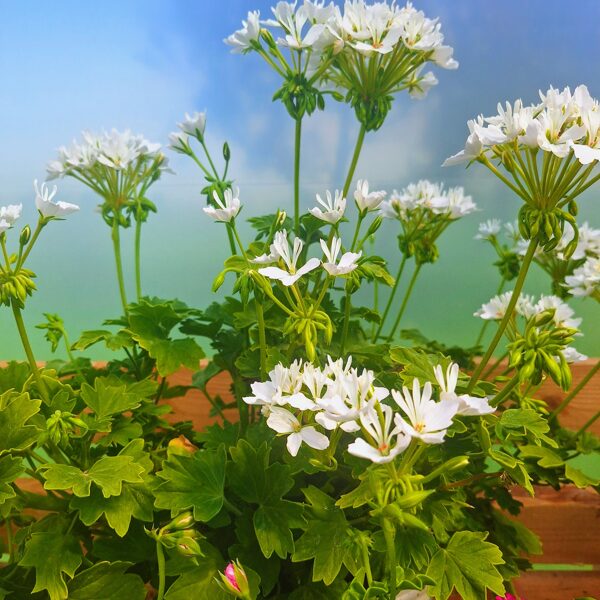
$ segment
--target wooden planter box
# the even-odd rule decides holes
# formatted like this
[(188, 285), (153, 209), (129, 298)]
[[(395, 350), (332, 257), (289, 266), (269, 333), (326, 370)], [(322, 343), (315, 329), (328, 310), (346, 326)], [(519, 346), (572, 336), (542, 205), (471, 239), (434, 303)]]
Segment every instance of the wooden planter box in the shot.
[[(580, 490), (568, 487), (558, 492), (544, 488), (538, 489), (534, 499), (523, 493), (514, 491), (524, 505), (520, 520), (539, 535), (543, 543), (544, 555), (532, 557), (533, 562), (546, 565), (572, 565), (574, 570), (566, 571), (538, 571), (525, 574), (516, 583), (517, 592), (524, 600), (566, 600), (595, 595), (600, 600), (600, 496), (594, 490)], [(191, 389), (185, 396), (167, 401), (175, 409), (167, 418), (173, 422), (187, 420), (191, 421), (196, 431), (220, 420), (210, 416), (210, 404), (205, 396), (197, 389)], [(576, 430), (600, 409), (600, 371), (561, 415), (561, 424)], [(219, 374), (208, 383), (208, 391), (212, 396), (219, 395), (226, 401), (231, 400), (230, 380), (227, 374)], [(565, 397), (563, 392), (551, 382), (542, 387), (539, 394), (553, 408)], [(573, 385), (577, 385), (596, 361), (587, 361), (573, 366)], [(192, 371), (183, 369), (169, 378), (170, 385), (191, 385)], [(22, 483), (28, 487), (40, 487), (36, 481), (23, 479)], [(590, 429), (600, 436), (600, 419)], [(231, 411), (232, 420), (236, 413)]]

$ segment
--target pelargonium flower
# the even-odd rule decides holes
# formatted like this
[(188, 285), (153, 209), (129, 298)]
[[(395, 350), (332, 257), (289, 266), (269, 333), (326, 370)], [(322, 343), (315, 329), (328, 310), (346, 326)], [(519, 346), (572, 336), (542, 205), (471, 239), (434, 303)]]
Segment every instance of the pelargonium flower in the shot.
[(592, 296), (597, 297), (600, 301), (600, 258), (588, 258), (581, 266), (575, 269), (572, 275), (565, 277), (565, 285), (571, 295), (578, 297)]
[(358, 265), (357, 262), (362, 255), (362, 252), (357, 253), (351, 252), (344, 252), (338, 262), (338, 256), (341, 250), (341, 239), (335, 236), (331, 240), (330, 247), (325, 240), (320, 240), (320, 244), (327, 261), (322, 263), (324, 268), (330, 276), (335, 277), (345, 275), (356, 269)]
[(475, 239), (482, 240), (488, 240), (493, 237), (497, 236), (501, 230), (501, 221), (498, 219), (490, 219), (480, 224)]
[(283, 285), (288, 286), (294, 285), (302, 276), (315, 269), (321, 264), (319, 260), (315, 258), (311, 258), (299, 269), (297, 265), (304, 243), (300, 238), (294, 238), (293, 245), (291, 252), (287, 236), (287, 232), (284, 230), (276, 233), (271, 249), (271, 254), (279, 260), (283, 262), (285, 269), (273, 266), (261, 268), (257, 271), (262, 275), (268, 278), (280, 281)]
[(287, 435), (287, 439), (286, 443), (288, 450), (292, 456), (296, 456), (303, 442), (310, 447), (317, 450), (325, 450), (329, 445), (329, 438), (325, 435), (317, 431), (315, 427), (311, 425), (302, 425), (296, 416), (288, 410), (283, 408), (275, 406), (271, 408), (269, 416), (267, 420), (267, 425), (276, 432), (283, 435)]
[(581, 318), (574, 318), (575, 313), (573, 309), (561, 299), (554, 295), (542, 295), (535, 306), (536, 313), (540, 313), (549, 310), (554, 310), (553, 321), (557, 327), (564, 327), (578, 329), (582, 320)]
[(223, 192), (223, 200), (220, 198), (216, 191), (213, 191), (213, 198), (218, 207), (208, 206), (203, 208), (204, 212), (216, 221), (228, 223), (232, 221), (238, 214), (241, 209), (241, 203), (239, 197), (239, 188), (233, 191), (230, 187)]
[(512, 296), (512, 290), (499, 295), (495, 296), (489, 300), (489, 302), (483, 304), (474, 314), (474, 316), (479, 317), (485, 320), (501, 320), (505, 315)]
[(196, 138), (200, 140), (203, 139), (206, 125), (206, 112), (195, 112), (191, 115), (185, 112), (185, 119), (177, 125), (183, 133)]
[(432, 398), (432, 386), (430, 382), (425, 383), (422, 390), (419, 382), (416, 377), (413, 381), (412, 392), (404, 385), (402, 392), (392, 389), (392, 396), (407, 417), (408, 421), (396, 413), (395, 422), (400, 431), (404, 432), (409, 437), (416, 438), (428, 444), (438, 444), (443, 442), (446, 432), (459, 408), (458, 402), (445, 400), (436, 403)]
[(324, 201), (319, 194), (316, 194), (316, 199), (322, 208), (316, 207), (311, 208), (309, 212), (316, 218), (331, 224), (336, 224), (343, 218), (346, 206), (346, 199), (342, 196), (342, 192), (338, 190), (335, 190), (333, 197), (329, 189), (326, 192), (326, 200)]
[(493, 413), (495, 409), (490, 406), (487, 398), (474, 397), (467, 394), (458, 395), (455, 390), (458, 382), (459, 369), (459, 365), (451, 362), (448, 366), (445, 375), (440, 364), (434, 367), (434, 375), (441, 389), (440, 398), (441, 402), (454, 402), (458, 404), (458, 409), (456, 414), (467, 416), (476, 416)]
[(248, 11), (247, 20), (242, 21), (243, 27), (226, 38), (224, 42), (232, 47), (232, 53), (246, 53), (255, 48), (259, 38), (261, 28), (259, 19), (260, 15), (260, 11)]
[(360, 422), (362, 426), (372, 439), (368, 441), (363, 438), (359, 437), (348, 446), (348, 452), (355, 456), (367, 459), (376, 464), (382, 464), (390, 462), (408, 447), (411, 439), (398, 424), (394, 425), (394, 414), (391, 406), (380, 404), (381, 415), (370, 405), (360, 416)]
[(13, 225), (20, 217), (22, 212), (22, 203), (17, 205), (9, 205), (0, 207), (0, 221), (3, 221), (6, 225), (7, 229)]
[(472, 197), (464, 194), (464, 189), (461, 187), (455, 187), (449, 189), (443, 194), (431, 199), (430, 203), (430, 207), (434, 213), (447, 216), (451, 219), (457, 219), (467, 215), (476, 210), (476, 204), (472, 201)]
[(37, 180), (34, 180), (34, 187), (36, 195), (35, 201), (37, 209), (42, 217), (46, 219), (53, 218), (61, 218), (79, 210), (81, 208), (74, 204), (61, 201), (54, 202), (52, 201), (57, 192), (57, 186), (54, 186), (51, 192), (45, 182), (38, 186)]
[(380, 205), (386, 197), (386, 191), (369, 191), (369, 184), (367, 180), (358, 180), (354, 195), (355, 201), (359, 210), (361, 213), (373, 211), (378, 209)]

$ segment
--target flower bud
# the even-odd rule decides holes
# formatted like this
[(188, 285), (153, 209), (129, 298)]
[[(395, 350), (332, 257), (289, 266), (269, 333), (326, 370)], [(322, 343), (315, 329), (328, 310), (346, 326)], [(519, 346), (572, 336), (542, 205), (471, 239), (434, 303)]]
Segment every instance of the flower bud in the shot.
[(27, 225), (22, 229), (19, 241), (22, 248), (24, 246), (29, 242), (31, 235), (31, 230), (29, 225)]
[(189, 528), (195, 521), (193, 515), (191, 511), (185, 511), (174, 518), (162, 529), (165, 531), (175, 531)]
[(231, 153), (230, 148), (227, 142), (225, 142), (223, 146), (223, 157), (226, 162), (229, 162), (231, 158)]
[(240, 598), (244, 600), (251, 600), (251, 596), (250, 592), (248, 579), (246, 574), (239, 561), (228, 563), (223, 573), (219, 573), (223, 584), (223, 587), (237, 598)]
[(198, 543), (194, 538), (190, 537), (180, 537), (176, 542), (176, 548), (179, 553), (184, 556), (191, 557), (196, 556), (200, 556), (200, 557), (204, 555)]

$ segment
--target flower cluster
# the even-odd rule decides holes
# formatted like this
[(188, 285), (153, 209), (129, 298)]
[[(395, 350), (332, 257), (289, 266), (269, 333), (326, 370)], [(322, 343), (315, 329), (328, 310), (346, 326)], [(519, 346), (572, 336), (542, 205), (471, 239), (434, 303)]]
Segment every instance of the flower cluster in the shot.
[[(259, 11), (250, 11), (241, 28), (224, 40), (235, 53), (258, 52), (281, 76), (304, 87), (309, 96), (315, 83), (330, 84), (348, 94), (347, 100), (353, 105), (359, 119), (367, 130), (380, 128), (390, 107), (393, 94), (407, 88), (413, 97), (422, 98), (437, 81), (432, 72), (423, 73), (424, 65), (429, 62), (446, 69), (455, 69), (459, 64), (452, 58), (453, 49), (445, 44), (440, 23), (414, 8), (410, 2), (401, 8), (394, 3), (378, 2), (369, 5), (363, 0), (346, 1), (342, 10), (332, 3), (305, 1), (301, 3), (280, 1), (272, 8), (273, 18), (261, 21)], [(286, 49), (299, 55), (307, 54), (304, 65), (301, 58), (293, 58), (291, 67), (279, 49)], [(287, 105), (291, 93), (285, 85), (278, 94)], [(297, 117), (297, 106), (287, 107)], [(366, 61), (366, 68), (360, 66)]]
[(425, 180), (421, 180), (415, 184), (410, 184), (399, 192), (395, 190), (389, 200), (381, 203), (380, 214), (385, 218), (399, 220), (403, 231), (400, 237), (400, 245), (406, 256), (416, 255), (418, 263), (431, 262), (437, 258), (436, 241), (451, 221), (456, 220), (475, 211), (477, 208), (471, 197), (465, 194), (463, 187), (458, 187), (447, 189), (440, 183), (435, 183)]
[(583, 264), (574, 270), (572, 275), (565, 277), (565, 284), (570, 294), (574, 296), (588, 296), (600, 301), (600, 256), (587, 258)]
[(524, 106), (522, 100), (517, 100), (512, 106), (508, 101), (504, 107), (499, 102), (497, 115), (490, 117), (480, 116), (468, 122), (470, 134), (463, 150), (445, 161), (445, 166), (482, 159), (485, 155), (503, 160), (503, 150), (514, 144), (535, 150), (548, 152), (559, 158), (566, 158), (571, 151), (582, 165), (586, 165), (600, 159), (600, 116), (598, 101), (590, 96), (587, 86), (579, 85), (572, 94), (568, 86), (562, 92), (551, 87), (546, 93), (540, 92), (541, 103)]
[(279, 281), (286, 287), (292, 286), (303, 276), (321, 266), (332, 277), (347, 275), (357, 268), (362, 253), (344, 252), (340, 255), (342, 248), (341, 240), (334, 236), (329, 243), (325, 240), (319, 240), (325, 259), (322, 261), (314, 257), (307, 260), (302, 266), (298, 265), (305, 243), (299, 238), (295, 237), (291, 246), (288, 240), (288, 234), (286, 230), (275, 232), (274, 241), (270, 246), (270, 253), (261, 255), (251, 260), (255, 264), (267, 264), (276, 263), (280, 266), (270, 266), (258, 268), (258, 272), (269, 279)]
[[(106, 207), (117, 213), (124, 207), (134, 204), (138, 205), (151, 184), (161, 177), (162, 173), (169, 170), (167, 157), (162, 153), (160, 144), (150, 142), (141, 135), (136, 135), (128, 130), (121, 132), (114, 129), (97, 135), (90, 132), (83, 132), (81, 142), (75, 142), (69, 147), (61, 147), (58, 152), (58, 158), (47, 165), (48, 180), (70, 176), (84, 183), (104, 199)], [(148, 208), (143, 211), (146, 218)]]
[(405, 450), (413, 439), (428, 444), (441, 444), (456, 415), (474, 416), (494, 412), (487, 399), (457, 393), (459, 374), (458, 365), (450, 363), (445, 372), (440, 364), (434, 370), (435, 377), (421, 385), (418, 379), (413, 380), (411, 389), (391, 390), (376, 385), (374, 373), (366, 369), (362, 371), (352, 367), (352, 359), (335, 361), (328, 357), (327, 365), (321, 369), (308, 362), (295, 361), (288, 368), (279, 363), (270, 373), (268, 381), (252, 383), (252, 395), (244, 398), (246, 404), (262, 407), (268, 426), (279, 434), (287, 436), (287, 448), (294, 457), (303, 443), (316, 450), (324, 450), (330, 447), (331, 440), (325, 432), (340, 431), (355, 434), (355, 439), (346, 447), (350, 454), (379, 463), (389, 462)]
[[(549, 322), (557, 329), (567, 330), (570, 338), (573, 335), (582, 335), (579, 331), (582, 319), (576, 317), (572, 308), (557, 296), (553, 295), (541, 295), (537, 302), (533, 296), (525, 295), (520, 295), (516, 303), (515, 314), (524, 318), (526, 322), (532, 324), (537, 327), (539, 323), (546, 325), (543, 315), (549, 316)], [(503, 319), (512, 296), (512, 290), (494, 297), (488, 302), (483, 304), (473, 315), (487, 321), (499, 321)], [(580, 362), (588, 357), (564, 343), (560, 351), (568, 363)], [(566, 342), (567, 336), (563, 336)]]
[(22, 204), (17, 205), (9, 205), (0, 207), (0, 234), (4, 233), (4, 232), (13, 227), (16, 221), (20, 218), (22, 211)]

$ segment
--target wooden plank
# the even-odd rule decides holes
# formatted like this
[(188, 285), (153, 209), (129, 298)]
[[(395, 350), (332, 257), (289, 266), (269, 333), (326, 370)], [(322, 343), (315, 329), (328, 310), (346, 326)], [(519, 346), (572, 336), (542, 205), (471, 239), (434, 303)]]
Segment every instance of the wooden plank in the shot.
[(524, 491), (517, 489), (513, 490), (513, 495), (524, 504), (519, 518), (525, 525), (539, 535), (543, 544), (544, 555), (531, 557), (532, 562), (551, 564), (583, 564), (600, 565), (600, 544), (598, 540), (600, 533), (600, 496), (594, 490), (581, 490), (571, 486), (567, 486), (558, 491), (548, 488), (536, 488), (536, 495), (533, 499)]
[(573, 572), (535, 572), (527, 573), (516, 581), (516, 590), (522, 600), (571, 600), (584, 597), (600, 597), (600, 572)]

